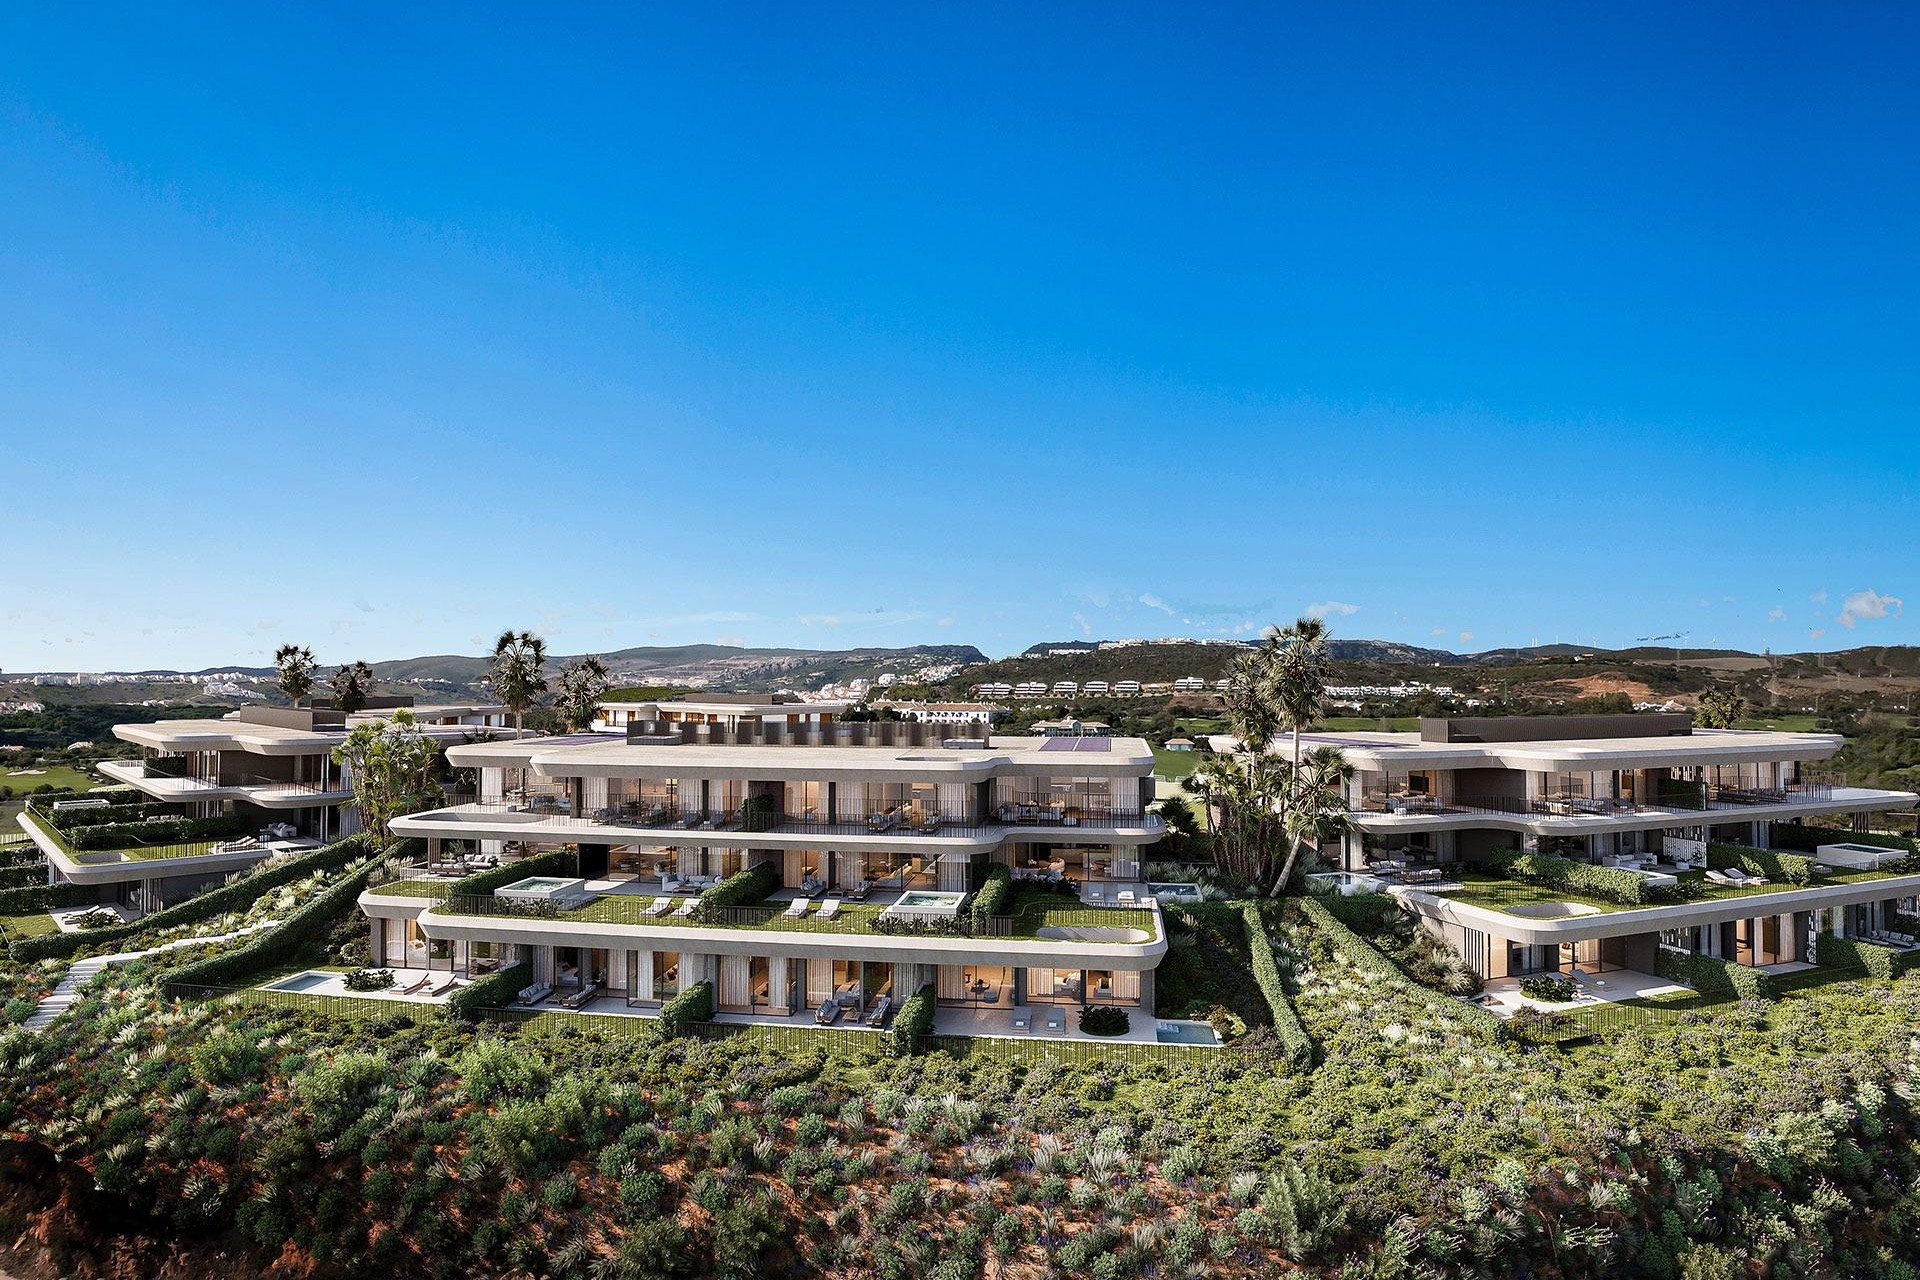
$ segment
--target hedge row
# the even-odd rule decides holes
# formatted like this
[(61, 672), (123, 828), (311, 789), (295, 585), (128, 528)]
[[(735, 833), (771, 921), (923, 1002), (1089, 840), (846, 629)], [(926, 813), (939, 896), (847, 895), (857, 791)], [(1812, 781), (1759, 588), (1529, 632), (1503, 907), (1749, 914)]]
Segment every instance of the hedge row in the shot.
[(1658, 976), (1690, 986), (1702, 995), (1733, 996), (1743, 999), (1766, 999), (1775, 994), (1775, 985), (1771, 975), (1760, 969), (1696, 953), (1682, 951), (1662, 945), (1658, 948), (1655, 971)]
[(0, 915), (21, 915), (47, 911), (52, 909), (80, 906), (99, 902), (99, 889), (95, 886), (65, 883), (51, 884), (42, 883), (0, 890)]
[(242, 815), (226, 814), (200, 818), (171, 818), (80, 827), (66, 836), (66, 841), (74, 851), (108, 850), (135, 847), (230, 839), (247, 834), (251, 827), (250, 821)]
[(1776, 822), (1771, 825), (1769, 843), (1778, 848), (1814, 853), (1820, 844), (1851, 843), (1898, 850), (1911, 854), (1920, 853), (1920, 840), (1889, 833), (1856, 832), (1832, 828), (1808, 826), (1795, 823)]
[(1817, 963), (1823, 967), (1864, 971), (1874, 978), (1892, 979), (1920, 965), (1920, 953), (1911, 952), (1858, 939), (1843, 938), (1829, 932), (1822, 932), (1818, 937), (1816, 951)]
[(1542, 853), (1528, 853), (1513, 849), (1500, 849), (1487, 852), (1472, 859), (1475, 865), (1487, 867), (1498, 875), (1550, 888), (1598, 898), (1624, 905), (1641, 905), (1673, 900), (1678, 896), (1674, 890), (1651, 885), (1647, 878), (1626, 869), (1596, 866)]
[(1489, 1010), (1462, 1002), (1412, 980), (1389, 959), (1341, 922), (1324, 904), (1309, 896), (1298, 899), (1302, 911), (1323, 935), (1337, 953), (1357, 967), (1398, 983), (1412, 997), (1425, 1003), (1440, 1015), (1456, 1018), (1477, 1033), (1490, 1037), (1502, 1037), (1506, 1032), (1501, 1019)]
[(531, 964), (521, 963), (459, 988), (448, 998), (447, 1007), (450, 1014), (468, 1021), (476, 1021), (483, 1010), (508, 1007), (521, 991), (533, 983)]
[(146, 932), (193, 923), (248, 906), (266, 891), (307, 877), (317, 872), (334, 870), (366, 855), (370, 847), (367, 836), (356, 835), (284, 862), (263, 864), (246, 875), (128, 924), (74, 933), (54, 934), (17, 941), (10, 952), (17, 962), (69, 956), (99, 943), (114, 942)]
[(0, 864), (0, 885), (9, 888), (27, 887), (47, 883), (48, 868), (44, 862), (25, 862), (13, 865)]
[(658, 1034), (665, 1038), (674, 1038), (684, 1035), (691, 1024), (711, 1021), (714, 1013), (713, 988), (710, 982), (702, 981), (675, 996), (663, 1004), (656, 1025)]
[(451, 896), (491, 896), (497, 889), (531, 876), (556, 876), (575, 879), (579, 873), (578, 853), (571, 849), (555, 849), (539, 853), (470, 875), (456, 882), (449, 891)]
[(53, 811), (49, 808), (40, 814), (64, 833), (90, 826), (139, 822), (161, 817), (175, 817), (180, 815), (166, 813), (163, 805), (157, 802), (146, 802)]
[(977, 926), (991, 918), (1004, 913), (1012, 894), (1013, 884), (1011, 869), (1004, 864), (993, 864), (989, 869), (974, 897), (971, 908), (972, 917)]
[(1762, 876), (1775, 882), (1803, 885), (1812, 882), (1814, 859), (1805, 855), (1737, 845), (1710, 843), (1707, 849), (1707, 866), (1715, 871), (1737, 868), (1750, 874)]
[(1245, 902), (1241, 908), (1247, 936), (1252, 972), (1273, 1016), (1273, 1024), (1293, 1065), (1299, 1068), (1311, 1067), (1316, 1050), (1288, 999), (1263, 919), (1255, 902)]
[(244, 979), (263, 969), (292, 960), (306, 943), (326, 935), (336, 918), (352, 908), (384, 859), (375, 856), (357, 871), (312, 898), (274, 928), (257, 935), (243, 946), (173, 968), (161, 977), (164, 982), (214, 986), (242, 984)]
[(891, 1030), (893, 1055), (897, 1057), (905, 1057), (914, 1054), (932, 1030), (937, 1004), (935, 986), (930, 983), (923, 986), (903, 1003), (895, 1017)]
[(759, 904), (779, 887), (779, 872), (772, 863), (764, 863), (737, 872), (727, 877), (701, 895), (696, 918), (707, 918), (706, 913), (711, 909)]

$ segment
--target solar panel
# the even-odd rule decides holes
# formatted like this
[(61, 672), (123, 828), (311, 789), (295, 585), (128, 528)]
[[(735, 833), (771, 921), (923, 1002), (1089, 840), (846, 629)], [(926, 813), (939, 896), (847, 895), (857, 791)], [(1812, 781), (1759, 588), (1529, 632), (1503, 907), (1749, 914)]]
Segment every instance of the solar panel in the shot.
[(1064, 752), (1074, 750), (1074, 739), (1063, 737), (1050, 737), (1044, 741), (1039, 749), (1043, 752)]
[(1078, 739), (1078, 744), (1075, 749), (1079, 751), (1094, 752), (1105, 752), (1109, 750), (1110, 740), (1103, 736), (1086, 736)]

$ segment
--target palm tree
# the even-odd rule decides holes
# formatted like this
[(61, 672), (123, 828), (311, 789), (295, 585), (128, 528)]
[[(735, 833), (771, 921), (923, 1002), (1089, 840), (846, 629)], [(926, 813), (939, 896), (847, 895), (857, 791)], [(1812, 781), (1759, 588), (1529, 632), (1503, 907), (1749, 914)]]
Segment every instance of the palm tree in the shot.
[(330, 682), (333, 692), (333, 702), (336, 709), (347, 714), (352, 714), (365, 707), (374, 677), (372, 669), (365, 661), (357, 661), (336, 668)]
[(279, 646), (274, 655), (274, 662), (278, 670), (278, 685), (294, 706), (311, 693), (316, 683), (314, 656), (310, 648), (287, 643)]
[(1696, 719), (1702, 727), (1732, 729), (1745, 711), (1745, 702), (1736, 692), (1715, 688), (1707, 691), (1699, 697), (1696, 712)]
[(546, 653), (544, 640), (529, 631), (514, 632), (510, 629), (503, 632), (495, 644), (486, 683), (513, 713), (516, 731), (521, 727), (523, 713), (548, 687), (544, 672)]
[(609, 685), (608, 673), (604, 663), (597, 656), (588, 655), (576, 661), (565, 664), (560, 669), (558, 707), (567, 728), (573, 731), (589, 730), (598, 710), (598, 705)]
[[(1325, 796), (1319, 793), (1317, 771), (1302, 755), (1302, 733), (1320, 714), (1326, 680), (1328, 629), (1321, 618), (1302, 617), (1289, 627), (1268, 634), (1264, 648), (1270, 655), (1266, 680), (1278, 726), (1290, 732), (1292, 740), (1292, 767), (1289, 771), (1286, 808), (1288, 816), (1289, 851), (1273, 891), (1278, 893), (1290, 882), (1295, 863), (1308, 842), (1294, 835), (1294, 818), (1308, 813), (1317, 816), (1300, 818), (1306, 830), (1324, 825)], [(1338, 798), (1339, 813), (1346, 813), (1344, 790)], [(1339, 778), (1344, 783), (1351, 770)]]

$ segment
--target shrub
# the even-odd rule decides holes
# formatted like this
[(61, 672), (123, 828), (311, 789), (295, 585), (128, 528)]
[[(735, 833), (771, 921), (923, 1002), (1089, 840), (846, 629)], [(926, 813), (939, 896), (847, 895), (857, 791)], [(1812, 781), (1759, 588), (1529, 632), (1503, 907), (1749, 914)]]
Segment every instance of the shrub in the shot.
[(230, 814), (199, 818), (164, 818), (126, 823), (115, 823), (80, 827), (67, 836), (67, 843), (76, 851), (105, 850), (229, 839), (244, 835), (251, 829), (251, 823), (243, 815)]
[(1902, 851), (1911, 854), (1920, 853), (1920, 842), (1913, 838), (1889, 833), (1861, 832), (1791, 823), (1777, 822), (1771, 825), (1769, 843), (1777, 848), (1812, 853), (1822, 844), (1843, 843), (1861, 844)]
[(936, 1010), (935, 986), (927, 984), (906, 1000), (895, 1017), (891, 1032), (893, 1053), (900, 1058), (914, 1054), (931, 1032)]
[(690, 1024), (711, 1021), (713, 1014), (713, 988), (710, 982), (702, 981), (663, 1003), (657, 1023), (657, 1030), (662, 1037), (675, 1038), (686, 1034)]
[(1911, 952), (1858, 939), (1849, 939), (1823, 931), (1817, 938), (1816, 961), (1820, 966), (1850, 970), (1864, 970), (1870, 977), (1892, 979), (1920, 965), (1920, 952)]
[(1527, 853), (1512, 849), (1491, 851), (1473, 860), (1475, 864), (1508, 878), (1626, 905), (1640, 905), (1672, 900), (1678, 896), (1673, 889), (1653, 887), (1645, 877), (1626, 869), (1595, 866), (1543, 853)]
[(1696, 953), (1688, 952), (1662, 945), (1658, 950), (1655, 971), (1658, 976), (1686, 984), (1703, 995), (1764, 999), (1770, 997), (1775, 989), (1771, 976), (1759, 969)]
[(368, 992), (392, 989), (396, 983), (393, 973), (386, 969), (371, 969), (363, 968), (346, 974), (344, 984), (347, 990), (355, 992)]
[(1298, 900), (1301, 910), (1327, 940), (1334, 950), (1350, 963), (1396, 982), (1413, 998), (1489, 1039), (1505, 1036), (1502, 1020), (1489, 1010), (1459, 1001), (1412, 981), (1398, 967), (1343, 924), (1318, 899), (1306, 897)]
[(1001, 864), (994, 864), (987, 872), (973, 899), (971, 913), (976, 925), (1004, 912), (1012, 892), (1013, 882), (1010, 868)]
[(164, 982), (198, 985), (222, 985), (241, 979), (269, 966), (290, 961), (304, 944), (325, 937), (336, 917), (351, 909), (383, 859), (375, 857), (354, 873), (341, 879), (292, 912), (278, 927), (258, 935), (241, 947), (180, 966), (161, 975)]
[(118, 913), (103, 907), (96, 907), (85, 912), (73, 919), (72, 923), (78, 928), (85, 931), (96, 931), (117, 926), (122, 923)]
[(531, 965), (522, 962), (457, 989), (448, 999), (447, 1007), (450, 1014), (469, 1021), (474, 1021), (482, 1010), (507, 1007), (521, 990), (532, 984), (533, 980)]
[(1520, 984), (1521, 993), (1529, 998), (1546, 1002), (1571, 1002), (1579, 996), (1579, 989), (1571, 980), (1556, 975), (1540, 975), (1523, 979)]
[(0, 915), (26, 915), (53, 909), (85, 905), (100, 900), (97, 887), (75, 884), (61, 883), (51, 885), (43, 884), (0, 890)]
[(1248, 943), (1252, 972), (1273, 1016), (1273, 1024), (1291, 1062), (1299, 1068), (1312, 1064), (1314, 1047), (1285, 993), (1284, 985), (1263, 920), (1255, 903), (1248, 902), (1241, 905)]
[(707, 912), (711, 909), (758, 904), (764, 900), (779, 887), (779, 873), (772, 863), (765, 863), (734, 873), (701, 895), (699, 907), (695, 914), (697, 919), (709, 919)]
[(1814, 859), (1805, 855), (1752, 848), (1746, 846), (1712, 843), (1707, 848), (1707, 866), (1715, 871), (1733, 868), (1777, 882), (1804, 885), (1812, 882)]
[(70, 956), (91, 945), (133, 937), (149, 930), (159, 930), (205, 920), (229, 911), (242, 909), (273, 888), (302, 880), (318, 872), (336, 870), (367, 854), (372, 846), (365, 835), (357, 835), (280, 863), (263, 864), (244, 876), (131, 923), (83, 934), (73, 933), (51, 934), (15, 942), (10, 955), (19, 962)]
[(574, 879), (580, 873), (577, 851), (570, 849), (555, 849), (539, 853), (470, 875), (456, 882), (449, 891), (450, 896), (490, 896), (499, 888), (531, 876), (555, 876)]
[(1079, 1018), (1079, 1027), (1083, 1033), (1096, 1036), (1117, 1036), (1125, 1034), (1130, 1028), (1130, 1018), (1125, 1010), (1114, 1006), (1087, 1006), (1082, 1008)]

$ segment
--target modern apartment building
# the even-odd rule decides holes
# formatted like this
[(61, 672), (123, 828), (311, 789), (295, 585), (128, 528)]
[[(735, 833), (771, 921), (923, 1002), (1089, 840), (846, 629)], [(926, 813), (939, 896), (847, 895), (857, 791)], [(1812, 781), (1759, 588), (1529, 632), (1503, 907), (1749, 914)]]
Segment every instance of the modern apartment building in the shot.
[[(700, 981), (712, 982), (719, 1013), (775, 1017), (872, 1016), (932, 983), (945, 1010), (973, 1025), (1011, 1024), (1031, 1006), (1108, 1004), (1139, 1009), (1151, 1039), (1152, 973), (1167, 944), (1141, 873), (1141, 850), (1165, 833), (1152, 801), (1152, 753), (1140, 739), (989, 738), (986, 724), (856, 723), (743, 717), (730, 724), (686, 720), (630, 721), (618, 742), (599, 734), (466, 745), (449, 750), (450, 763), (477, 778), (477, 792), (443, 808), (396, 820), (395, 831), (427, 841), (427, 865), (415, 879), (370, 890), (362, 899), (376, 963), (472, 974), (525, 959), (538, 983), (593, 1011), (643, 1012)], [(570, 846), (578, 850), (578, 877), (535, 877), (479, 899), (457, 899), (432, 871)], [(980, 922), (960, 910), (996, 865), (1008, 868), (1015, 888), (1006, 915)], [(758, 867), (761, 900), (701, 911), (697, 896), (726, 878)]]
[(831, 723), (855, 705), (846, 701), (806, 701), (792, 694), (702, 694), (644, 701), (608, 701), (600, 703), (592, 728), (599, 732), (624, 733), (629, 725), (650, 723), (716, 725), (731, 729), (748, 722), (775, 723), (791, 725), (821, 725)]
[[(506, 708), (486, 705), (413, 706), (407, 698), (383, 698), (350, 715), (325, 707), (246, 707), (221, 717), (116, 725), (115, 736), (142, 749), (139, 760), (102, 762), (99, 773), (134, 790), (133, 803), (112, 805), (100, 797), (30, 808), (18, 820), (47, 856), (51, 881), (98, 886), (102, 900), (141, 910), (157, 909), (276, 854), (315, 846), (357, 830), (352, 781), (330, 757), (355, 724), (386, 719), (402, 707), (412, 712), (421, 731), (446, 743), (504, 731)], [(85, 820), (108, 808), (117, 821), (88, 827)], [(202, 838), (214, 826), (226, 835)]]
[[(1348, 876), (1386, 889), (1487, 979), (1575, 969), (1655, 971), (1662, 947), (1758, 966), (1797, 965), (1811, 960), (1822, 931), (1849, 937), (1878, 935), (1920, 889), (1920, 875), (1898, 873), (1899, 856), (1834, 833), (1831, 842), (1806, 851), (1814, 863), (1801, 882), (1752, 880), (1734, 864), (1735, 847), (1767, 851), (1775, 825), (1845, 814), (1864, 832), (1868, 815), (1912, 809), (1916, 794), (1837, 785), (1815, 774), (1843, 745), (1837, 734), (1700, 729), (1684, 714), (1422, 719), (1418, 732), (1307, 734), (1303, 748), (1333, 747), (1355, 768), (1347, 796), (1354, 830), (1332, 854)], [(1546, 853), (1644, 880), (1647, 902), (1625, 902), (1503, 875), (1503, 850)], [(1215, 739), (1216, 749), (1233, 749), (1231, 739)]]

